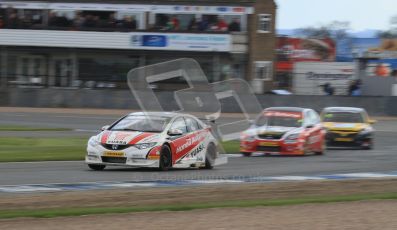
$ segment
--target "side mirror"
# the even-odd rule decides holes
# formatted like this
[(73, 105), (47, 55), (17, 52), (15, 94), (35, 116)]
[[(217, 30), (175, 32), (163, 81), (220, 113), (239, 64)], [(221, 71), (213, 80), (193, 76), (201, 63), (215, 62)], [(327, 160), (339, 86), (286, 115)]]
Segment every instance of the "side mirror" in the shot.
[(372, 119), (368, 120), (368, 123), (370, 124), (374, 124), (378, 121), (377, 120), (373, 120)]
[(101, 128), (102, 131), (106, 130), (111, 126), (108, 125), (106, 125)]
[(183, 134), (182, 130), (178, 129), (171, 129), (166, 133), (170, 136), (179, 136)]

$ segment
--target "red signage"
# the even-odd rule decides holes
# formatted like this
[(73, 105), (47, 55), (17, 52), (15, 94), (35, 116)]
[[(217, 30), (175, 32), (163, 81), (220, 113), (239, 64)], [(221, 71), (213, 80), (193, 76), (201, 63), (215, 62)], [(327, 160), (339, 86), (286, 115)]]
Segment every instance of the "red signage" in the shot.
[(277, 40), (277, 71), (282, 72), (288, 72), (292, 71), (295, 62), (312, 61), (335, 61), (336, 49), (335, 42), (331, 39), (305, 39), (301, 38), (279, 37)]
[(265, 116), (282, 117), (297, 118), (299, 118), (297, 119), (302, 118), (302, 113), (292, 112), (287, 112), (271, 111), (267, 111), (263, 114), (265, 114)]

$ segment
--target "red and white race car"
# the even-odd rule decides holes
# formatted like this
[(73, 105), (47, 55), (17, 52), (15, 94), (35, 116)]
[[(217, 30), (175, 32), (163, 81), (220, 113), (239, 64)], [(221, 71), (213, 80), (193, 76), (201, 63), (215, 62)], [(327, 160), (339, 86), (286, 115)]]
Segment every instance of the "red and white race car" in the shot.
[(227, 163), (226, 157), (220, 157), (218, 149), (218, 143), (212, 134), (210, 127), (195, 117), (190, 115), (185, 114), (161, 112), (138, 112), (129, 114), (120, 119), (110, 126), (103, 127), (101, 133), (89, 139), (87, 149), (86, 162), (91, 169), (96, 170), (103, 170), (107, 165), (118, 166), (144, 167), (157, 168), (161, 170), (166, 170), (170, 168), (182, 168), (201, 167), (209, 169), (216, 165)]
[(326, 132), (323, 128), (321, 124), (319, 115), (314, 110), (310, 109), (290, 107), (272, 107), (264, 110), (257, 118), (252, 126), (241, 134), (240, 147), (240, 152), (249, 157), (253, 152), (257, 152), (269, 154), (288, 155), (305, 155), (310, 153), (323, 154), (326, 149), (326, 145), (325, 136)]

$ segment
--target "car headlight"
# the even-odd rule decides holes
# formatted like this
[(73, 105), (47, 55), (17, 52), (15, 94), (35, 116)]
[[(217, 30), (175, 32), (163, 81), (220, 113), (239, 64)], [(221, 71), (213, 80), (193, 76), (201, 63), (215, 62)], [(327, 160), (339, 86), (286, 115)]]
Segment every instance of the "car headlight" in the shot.
[(297, 142), (298, 139), (300, 134), (298, 133), (293, 133), (295, 134), (291, 134), (286, 137), (285, 140), (286, 143), (293, 143)]
[(241, 137), (241, 139), (242, 141), (251, 142), (255, 141), (255, 136), (253, 135), (243, 134)]
[(141, 150), (143, 149), (147, 149), (153, 147), (158, 143), (155, 142), (151, 142), (153, 143), (144, 143), (132, 145), (135, 147)]
[(296, 134), (291, 134), (286, 137), (287, 140), (295, 140), (299, 138), (299, 133), (294, 133)]
[(100, 144), (100, 140), (99, 142), (97, 136), (94, 136), (90, 138), (88, 142), (88, 145), (95, 146), (99, 145)]
[(367, 127), (363, 129), (360, 131), (360, 134), (368, 134), (372, 132), (374, 130), (370, 127)]

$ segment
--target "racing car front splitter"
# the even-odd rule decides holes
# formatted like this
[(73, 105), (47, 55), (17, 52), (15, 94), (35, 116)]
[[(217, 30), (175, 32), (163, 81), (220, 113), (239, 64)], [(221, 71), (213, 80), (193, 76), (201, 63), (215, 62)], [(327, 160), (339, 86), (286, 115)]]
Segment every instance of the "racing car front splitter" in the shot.
[(304, 146), (304, 142), (298, 141), (297, 141), (293, 143), (286, 143), (282, 141), (264, 141), (256, 140), (252, 142), (244, 141), (242, 141), (240, 145), (240, 152), (245, 153), (249, 153), (256, 152), (273, 154), (286, 155), (303, 155), (305, 152)]

